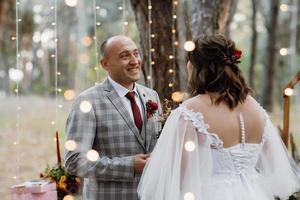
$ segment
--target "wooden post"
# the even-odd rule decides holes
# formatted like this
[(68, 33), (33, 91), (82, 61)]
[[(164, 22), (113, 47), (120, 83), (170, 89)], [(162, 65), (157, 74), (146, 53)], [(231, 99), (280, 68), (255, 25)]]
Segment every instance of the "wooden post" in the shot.
[(300, 71), (298, 71), (298, 72), (294, 77), (285, 87), (283, 91), (284, 103), (283, 123), (283, 133), (282, 137), (283, 141), (287, 148), (288, 148), (289, 140), (289, 122), (290, 104), (290, 96), (286, 94), (285, 93), (286, 89), (288, 88), (293, 89), (294, 87), (300, 79)]

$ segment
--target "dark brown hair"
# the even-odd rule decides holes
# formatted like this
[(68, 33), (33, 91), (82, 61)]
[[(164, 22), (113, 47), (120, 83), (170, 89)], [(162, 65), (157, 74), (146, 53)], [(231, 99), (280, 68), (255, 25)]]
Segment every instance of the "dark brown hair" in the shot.
[(217, 105), (222, 102), (226, 103), (229, 107), (231, 109), (235, 108), (239, 103), (243, 103), (248, 95), (252, 90), (247, 85), (237, 64), (239, 63), (239, 57), (235, 55), (236, 51), (234, 42), (221, 35), (217, 34), (215, 35), (202, 35), (194, 40), (195, 45), (195, 49), (187, 53), (187, 57), (193, 66), (193, 69), (190, 76), (188, 85), (190, 94), (191, 96), (195, 96), (199, 94), (209, 94), (213, 103)]

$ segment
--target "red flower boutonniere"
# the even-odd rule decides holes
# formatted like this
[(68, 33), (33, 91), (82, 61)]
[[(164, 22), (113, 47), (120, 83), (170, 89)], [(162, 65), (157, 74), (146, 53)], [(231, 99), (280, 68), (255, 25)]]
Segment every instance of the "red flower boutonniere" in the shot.
[(241, 50), (237, 49), (235, 49), (234, 52), (234, 56), (237, 60), (241, 58), (242, 52)]
[(153, 114), (157, 111), (158, 107), (158, 104), (155, 102), (151, 100), (147, 101), (146, 103), (147, 119), (148, 119), (153, 116)]

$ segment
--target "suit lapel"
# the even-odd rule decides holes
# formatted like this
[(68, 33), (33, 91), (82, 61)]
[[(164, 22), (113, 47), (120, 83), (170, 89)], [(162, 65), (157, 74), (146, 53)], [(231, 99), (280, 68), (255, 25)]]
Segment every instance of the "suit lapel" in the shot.
[(140, 134), (138, 130), (130, 116), (122, 101), (122, 100), (109, 82), (107, 78), (104, 83), (105, 87), (105, 91), (107, 91), (107, 96), (116, 109), (120, 114), (128, 126), (134, 134), (136, 137), (139, 143), (145, 148)]
[(150, 145), (152, 136), (152, 134), (151, 136), (152, 128), (152, 124), (147, 118), (147, 111), (146, 104), (148, 99), (147, 98), (146, 94), (141, 87), (138, 86), (138, 84), (136, 84), (137, 90), (141, 99), (143, 108), (144, 110), (143, 118), (145, 122), (144, 121), (145, 128), (145, 132), (146, 148), (147, 152)]

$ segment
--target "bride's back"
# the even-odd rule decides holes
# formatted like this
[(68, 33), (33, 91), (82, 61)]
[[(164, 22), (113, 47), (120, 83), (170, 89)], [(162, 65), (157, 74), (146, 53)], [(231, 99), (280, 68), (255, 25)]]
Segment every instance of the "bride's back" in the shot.
[(184, 103), (188, 109), (198, 112), (202, 113), (204, 117), (204, 122), (209, 125), (208, 132), (217, 134), (219, 138), (223, 141), (224, 148), (233, 146), (241, 142), (241, 128), (239, 116), (241, 112), (243, 118), (245, 129), (245, 143), (259, 143), (261, 142), (265, 124), (264, 115), (262, 109), (258, 104), (251, 96), (247, 96), (246, 100), (242, 104), (238, 104), (233, 110), (229, 109), (228, 105), (222, 102), (217, 105), (212, 103), (210, 97), (207, 95), (198, 95), (188, 100)]

